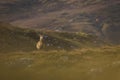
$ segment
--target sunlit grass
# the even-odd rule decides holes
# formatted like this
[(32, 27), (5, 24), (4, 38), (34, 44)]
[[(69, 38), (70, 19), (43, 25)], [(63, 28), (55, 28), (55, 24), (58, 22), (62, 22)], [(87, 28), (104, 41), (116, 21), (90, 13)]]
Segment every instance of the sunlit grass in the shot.
[[(6, 80), (9, 78), (9, 80), (22, 80), (26, 79), (33, 80), (40, 80), (38, 79), (47, 80), (70, 80), (81, 80), (79, 79), (88, 80), (111, 80), (119, 80), (120, 78), (118, 75), (120, 74), (120, 67), (119, 69), (120, 63), (120, 54), (119, 56), (120, 50), (120, 46), (103, 46), (105, 47), (95, 48), (88, 48), (78, 49), (71, 51), (61, 50), (44, 51), (40, 51), (24, 52), (16, 52), (8, 54), (1, 54), (0, 57), (0, 71), (3, 71), (1, 72), (0, 73), (0, 77), (1, 75), (2, 79)], [(114, 78), (109, 78), (109, 77), (113, 77)], [(6, 76), (7, 76), (9, 77), (5, 77)]]

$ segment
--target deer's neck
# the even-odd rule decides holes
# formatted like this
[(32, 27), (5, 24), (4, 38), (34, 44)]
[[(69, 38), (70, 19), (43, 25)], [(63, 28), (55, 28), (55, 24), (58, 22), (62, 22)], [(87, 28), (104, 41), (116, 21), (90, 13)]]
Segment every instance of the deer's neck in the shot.
[(40, 37), (40, 42), (42, 42), (42, 39)]

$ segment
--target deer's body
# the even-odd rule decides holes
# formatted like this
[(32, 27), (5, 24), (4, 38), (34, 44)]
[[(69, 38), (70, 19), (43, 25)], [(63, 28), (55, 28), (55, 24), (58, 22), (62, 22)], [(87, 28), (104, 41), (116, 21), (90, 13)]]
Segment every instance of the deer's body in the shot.
[(44, 36), (40, 35), (40, 40), (37, 42), (36, 47), (38, 50), (41, 49), (43, 42), (42, 43), (43, 37)]

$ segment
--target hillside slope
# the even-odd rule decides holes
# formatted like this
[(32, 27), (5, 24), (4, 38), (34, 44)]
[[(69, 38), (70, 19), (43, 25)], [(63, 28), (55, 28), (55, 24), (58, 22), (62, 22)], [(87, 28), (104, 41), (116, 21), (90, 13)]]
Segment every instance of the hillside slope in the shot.
[(120, 14), (120, 3), (115, 4), (117, 5), (112, 5), (99, 11), (100, 12), (96, 12), (96, 14), (105, 18), (103, 21), (103, 26), (102, 24), (101, 30), (105, 37), (113, 42), (120, 43), (120, 36), (119, 38), (120, 34), (120, 16), (119, 18)]
[(59, 11), (59, 12), (63, 10), (68, 11), (76, 12), (76, 9), (78, 12), (85, 11), (89, 12), (98, 11), (100, 9), (102, 9), (111, 5), (116, 5), (116, 3), (120, 3), (120, 1), (118, 0), (113, 1), (115, 0), (78, 0), (80, 1), (76, 0), (9, 0), (11, 1), (7, 0), (1, 0), (0, 3), (0, 15), (1, 19), (0, 20), (5, 20), (5, 21), (20, 19), (35, 17), (37, 14), (37, 17), (40, 13), (40, 16), (43, 12), (44, 14), (49, 13)]
[[(48, 30), (60, 31), (77, 32), (83, 32), (94, 35), (98, 36), (102, 39), (105, 39), (115, 43), (120, 43), (120, 37), (119, 39), (120, 29), (120, 17), (119, 19), (120, 13), (120, 1), (118, 0), (76, 0), (10, 0), (12, 1), (6, 0), (1, 0), (0, 3), (0, 21), (8, 21), (14, 25), (30, 28)], [(107, 28), (106, 29), (105, 25), (108, 24)]]
[[(39, 31), (27, 29), (23, 29), (21, 28), (15, 27), (7, 23), (0, 23), (0, 52), (18, 51), (32, 51), (36, 50), (36, 47), (35, 46), (37, 42), (39, 39), (39, 34), (40, 34), (44, 35), (43, 44), (43, 45), (42, 49), (45, 50), (52, 50), (56, 49), (60, 50), (64, 49), (67, 50), (74, 49), (82, 47), (86, 47), (91, 46), (91, 47), (96, 46), (101, 44), (96, 44), (94, 43), (97, 43), (97, 38), (94, 36), (83, 33), (74, 33), (62, 32), (46, 31)], [(99, 43), (99, 40), (98, 42)]]
[(14, 27), (11, 25), (7, 23), (1, 23), (0, 26), (0, 39), (1, 37), (0, 42), (0, 52), (4, 52), (15, 51), (20, 51), (24, 50), (22, 51), (26, 50), (26, 51), (35, 49), (35, 48), (31, 46), (34, 46), (35, 40), (34, 40), (25, 34), (24, 29), (20, 29), (16, 27)]

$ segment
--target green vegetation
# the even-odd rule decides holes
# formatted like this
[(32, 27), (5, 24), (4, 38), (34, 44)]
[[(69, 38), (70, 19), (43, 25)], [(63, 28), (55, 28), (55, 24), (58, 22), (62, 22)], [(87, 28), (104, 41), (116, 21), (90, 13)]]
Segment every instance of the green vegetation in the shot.
[[(0, 80), (120, 80), (120, 44), (119, 46), (120, 40), (120, 29), (119, 25), (120, 20), (119, 16), (120, 14), (120, 10), (119, 1), (107, 0), (0, 0), (0, 21), (12, 21), (13, 24), (22, 25), (28, 25), (25, 27), (30, 27), (35, 29), (28, 29), (17, 27), (7, 23), (0, 22)], [(36, 44), (39, 39), (40, 34), (44, 35), (42, 49), (38, 50), (36, 48)], [(39, 30), (43, 28), (45, 30)], [(108, 41), (113, 42), (109, 43)], [(116, 45), (112, 43), (118, 44)]]
[[(1, 37), (0, 42), (0, 52), (4, 52), (15, 51), (28, 50), (26, 51), (31, 50), (33, 50), (35, 48), (31, 46), (34, 46), (35, 42), (32, 38), (29, 37), (31, 36), (29, 32), (29, 31), (25, 33), (25, 31), (28, 31), (26, 30), (12, 26), (12, 25), (5, 23), (1, 23), (0, 26), (0, 39)], [(31, 32), (32, 34), (32, 31)]]
[[(120, 70), (119, 68), (120, 64), (120, 46), (110, 45), (103, 44), (103, 41), (99, 40), (97, 37), (81, 32), (74, 33), (64, 32), (45, 31), (41, 31), (26, 29), (15, 27), (7, 23), (0, 23), (0, 74), (0, 79), (3, 80), (54, 80), (81, 80), (79, 79), (86, 80), (119, 80)], [(39, 39), (39, 34), (45, 35), (44, 36), (43, 44), (44, 43), (42, 50), (36, 50), (35, 45), (36, 43)]]
[[(15, 27), (7, 23), (1, 23), (0, 26), (0, 46), (1, 44), (0, 48), (0, 52), (8, 52), (8, 53), (12, 51), (12, 52), (19, 51), (32, 51), (36, 50), (36, 47), (35, 46), (37, 42), (39, 39), (39, 34), (40, 34), (44, 35), (43, 44), (43, 45), (42, 49), (45, 50), (55, 50), (57, 49), (60, 50), (58, 49), (62, 50), (60, 49), (70, 50), (81, 47), (93, 46), (91, 47), (96, 46), (100, 44), (95, 44), (94, 41), (97, 41), (97, 37), (90, 35), (89, 35), (85, 33), (74, 33), (62, 32), (46, 31), (39, 31), (27, 29), (23, 29), (21, 28)], [(100, 42), (99, 40), (98, 42)]]

